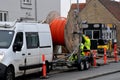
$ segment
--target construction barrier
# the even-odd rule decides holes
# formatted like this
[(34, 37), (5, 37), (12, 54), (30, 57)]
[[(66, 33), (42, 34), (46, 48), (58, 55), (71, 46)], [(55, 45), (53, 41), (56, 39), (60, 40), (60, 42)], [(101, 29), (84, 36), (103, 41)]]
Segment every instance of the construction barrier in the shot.
[(104, 64), (107, 64), (107, 59), (106, 48), (104, 48), (104, 59), (103, 57), (104, 61)]
[(47, 79), (48, 78), (46, 69), (45, 56), (46, 55), (42, 54), (42, 64), (43, 62), (42, 67), (42, 77), (40, 78), (44, 79)]
[(93, 67), (96, 67), (97, 66), (96, 57), (96, 51), (94, 49), (93, 54)]
[(118, 58), (117, 51), (117, 44), (114, 44), (114, 54), (115, 62), (118, 62)]

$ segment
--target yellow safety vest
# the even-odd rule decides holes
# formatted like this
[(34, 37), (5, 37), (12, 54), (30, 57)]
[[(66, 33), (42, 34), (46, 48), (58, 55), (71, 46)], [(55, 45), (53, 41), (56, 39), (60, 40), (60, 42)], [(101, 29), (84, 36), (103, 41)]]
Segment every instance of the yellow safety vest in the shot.
[(89, 38), (84, 35), (83, 36), (83, 37), (85, 41), (84, 46), (88, 49), (86, 50), (90, 50), (91, 42)]

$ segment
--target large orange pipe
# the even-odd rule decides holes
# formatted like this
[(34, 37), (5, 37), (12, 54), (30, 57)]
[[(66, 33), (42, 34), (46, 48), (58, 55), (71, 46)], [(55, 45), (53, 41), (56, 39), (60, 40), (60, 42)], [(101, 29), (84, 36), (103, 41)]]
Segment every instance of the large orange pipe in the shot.
[(52, 36), (53, 44), (56, 45), (65, 45), (64, 36), (64, 30), (66, 23), (66, 18), (60, 17), (59, 18), (55, 18), (50, 24), (50, 27)]

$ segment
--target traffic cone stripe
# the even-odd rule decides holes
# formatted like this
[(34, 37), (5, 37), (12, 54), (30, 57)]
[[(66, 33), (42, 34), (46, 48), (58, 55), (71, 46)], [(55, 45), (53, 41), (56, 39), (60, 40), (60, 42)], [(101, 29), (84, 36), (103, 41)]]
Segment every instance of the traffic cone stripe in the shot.
[(42, 67), (42, 71), (43, 73), (42, 72), (43, 76), (41, 77), (46, 78), (46, 68), (45, 59), (45, 55), (43, 53), (42, 58), (42, 62), (43, 66)]
[(118, 62), (118, 58), (117, 51), (117, 44), (114, 44), (114, 57), (116, 62)]
[(93, 66), (96, 67), (97, 66), (96, 59), (96, 51), (93, 51), (93, 60), (94, 58)]
[(104, 48), (104, 64), (107, 64), (107, 59), (106, 48)]

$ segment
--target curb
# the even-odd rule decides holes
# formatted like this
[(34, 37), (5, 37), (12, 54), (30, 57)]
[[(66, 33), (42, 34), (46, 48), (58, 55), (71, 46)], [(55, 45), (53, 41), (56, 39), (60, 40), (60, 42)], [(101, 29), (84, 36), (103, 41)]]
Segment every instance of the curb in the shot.
[(116, 73), (120, 72), (120, 70), (116, 70), (116, 71), (109, 72), (101, 74), (95, 75), (93, 76), (80, 79), (78, 80), (87, 80), (99, 77), (112, 74), (115, 73)]

